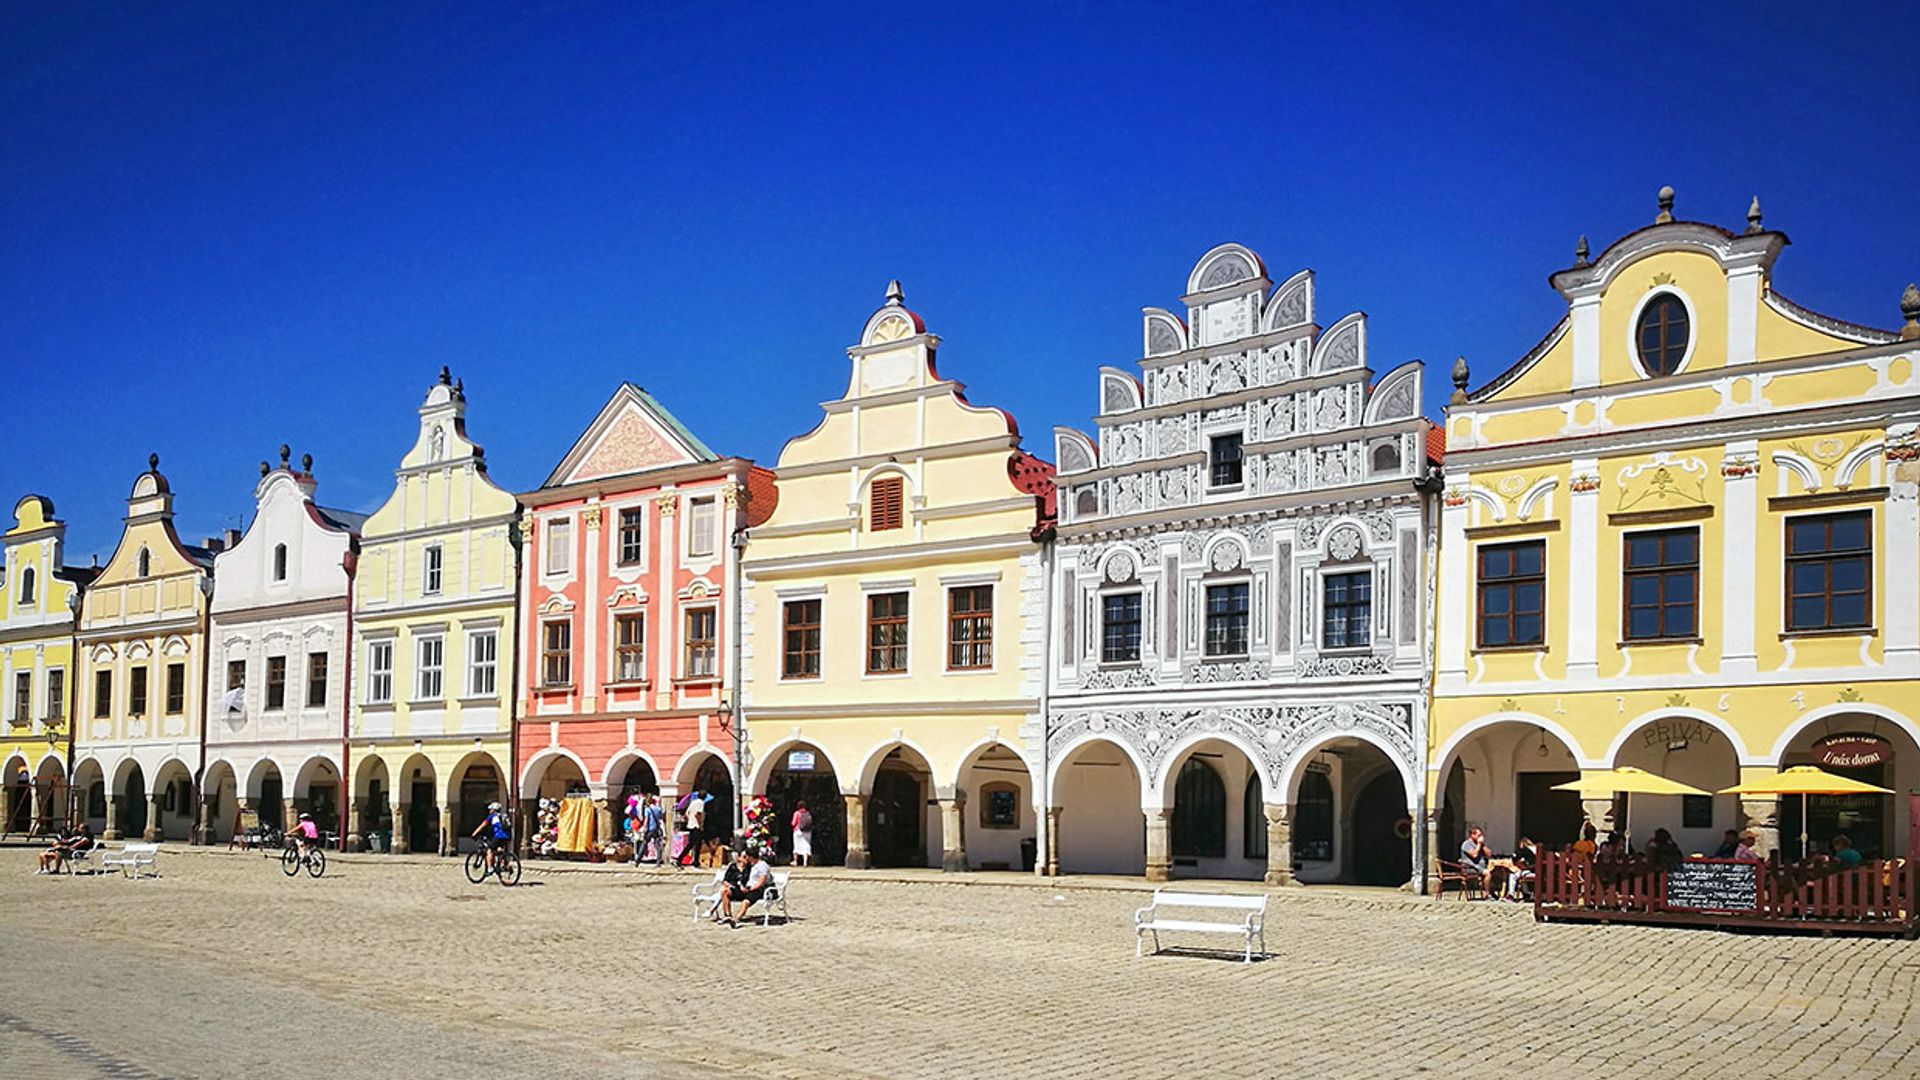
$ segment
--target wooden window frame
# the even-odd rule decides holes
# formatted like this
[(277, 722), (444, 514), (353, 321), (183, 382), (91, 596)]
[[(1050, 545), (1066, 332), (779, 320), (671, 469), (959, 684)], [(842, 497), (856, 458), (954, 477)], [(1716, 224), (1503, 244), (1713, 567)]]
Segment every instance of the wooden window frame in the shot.
[[(947, 649), (948, 669), (956, 671), (983, 671), (993, 669), (993, 623), (994, 585), (955, 585), (948, 589)], [(960, 610), (960, 600), (963, 595), (977, 602), (984, 593), (984, 606)]]
[[(1473, 551), (1475, 616), (1474, 623), (1475, 648), (1482, 650), (1538, 650), (1545, 647), (1547, 632), (1547, 553), (1545, 540), (1541, 538), (1475, 544)], [(1496, 551), (1517, 551), (1528, 546), (1538, 546), (1540, 554), (1540, 570), (1536, 573), (1512, 573), (1490, 578), (1485, 571), (1485, 556)], [(1513, 627), (1518, 615), (1534, 613), (1531, 609), (1524, 613), (1517, 610), (1513, 601), (1521, 585), (1536, 582), (1540, 588), (1540, 602), (1538, 612), (1540, 631), (1537, 640), (1513, 641)], [(1489, 645), (1485, 632), (1488, 616), (1485, 609), (1487, 591), (1493, 588), (1509, 589), (1508, 610), (1495, 618), (1507, 620), (1509, 641)]]
[(14, 706), (11, 724), (26, 725), (31, 721), (32, 707), (32, 670), (23, 670), (15, 673)]
[(327, 707), (327, 688), (329, 655), (326, 651), (309, 652), (304, 674), (306, 687), (305, 707), (310, 709)]
[[(1875, 522), (1872, 510), (1860, 509), (1830, 513), (1794, 515), (1784, 519), (1783, 553), (1784, 575), (1782, 626), (1786, 635), (1833, 633), (1871, 633), (1874, 623), (1874, 562)], [(1859, 548), (1835, 549), (1832, 545), (1834, 526), (1839, 520), (1860, 518), (1864, 525), (1865, 545)], [(1863, 562), (1863, 580), (1861, 589), (1835, 592), (1832, 583), (1834, 563), (1855, 560)], [(1794, 529), (1810, 523), (1821, 523), (1827, 546), (1818, 552), (1797, 553), (1794, 549)], [(1818, 626), (1797, 626), (1794, 621), (1795, 599), (1802, 596), (1822, 598), (1825, 617)], [(1819, 564), (1825, 567), (1823, 590), (1818, 593), (1797, 593), (1794, 588), (1795, 570), (1797, 566)], [(1832, 613), (1834, 596), (1857, 595), (1862, 597), (1862, 622), (1835, 624)]]
[[(1207, 660), (1233, 660), (1249, 656), (1251, 644), (1251, 583), (1248, 579), (1206, 583), (1202, 589), (1202, 653)], [(1239, 650), (1216, 650), (1214, 643), (1216, 618), (1230, 629), (1232, 620), (1238, 620)], [(1214, 593), (1238, 589), (1244, 597), (1237, 611), (1215, 611), (1213, 601)]]
[(616, 511), (616, 566), (636, 566), (645, 562), (645, 512), (643, 507), (625, 507)]
[[(1692, 316), (1685, 302), (1674, 292), (1659, 292), (1649, 299), (1636, 317), (1634, 328), (1634, 354), (1641, 370), (1649, 376), (1658, 377), (1676, 374), (1685, 363), (1694, 331)], [(1650, 362), (1646, 333), (1651, 329), (1659, 332), (1655, 354), (1661, 361), (1660, 367)], [(1674, 325), (1680, 326), (1680, 338), (1676, 345), (1670, 337)], [(1665, 367), (1665, 358), (1670, 355), (1674, 358), (1672, 367)], [(1678, 320), (1668, 317), (1668, 312), (1678, 311)], [(1658, 315), (1660, 320), (1656, 325), (1650, 322)]]
[[(816, 596), (782, 601), (782, 680), (816, 679), (820, 677), (822, 664), (821, 648), (824, 601)], [(799, 614), (811, 616), (807, 619), (796, 619), (796, 609), (800, 609)]]
[(55, 667), (47, 670), (45, 717), (50, 724), (65, 720), (66, 672), (64, 668)]
[[(1700, 532), (1697, 526), (1665, 529), (1628, 531), (1621, 534), (1621, 640), (1625, 643), (1636, 644), (1699, 641), (1701, 579)], [(1668, 575), (1688, 573), (1693, 579), (1692, 595), (1686, 602), (1668, 601), (1666, 597), (1666, 583)], [(1693, 560), (1689, 563), (1668, 563), (1666, 554), (1668, 540), (1684, 534), (1693, 540)], [(1650, 539), (1658, 544), (1659, 562), (1636, 568), (1631, 562), (1633, 541)], [(1656, 599), (1652, 605), (1635, 604), (1632, 599), (1633, 583), (1641, 578), (1656, 581)], [(1684, 632), (1670, 632), (1668, 628), (1669, 609), (1689, 608), (1692, 613), (1692, 626)], [(1636, 610), (1644, 610), (1653, 609), (1656, 629), (1653, 634), (1641, 635), (1634, 633), (1633, 615)]]
[(905, 479), (898, 476), (888, 476), (874, 479), (871, 483), (869, 493), (868, 532), (886, 531), (904, 528)]
[(129, 682), (128, 717), (146, 717), (150, 703), (149, 699), (150, 689), (150, 669), (144, 665), (138, 665), (129, 669)]
[[(646, 613), (642, 611), (621, 611), (614, 615), (614, 665), (611, 682), (627, 684), (646, 682)], [(629, 634), (629, 627), (637, 627), (637, 633)]]
[(186, 705), (186, 666), (184, 662), (172, 662), (165, 667), (164, 698), (163, 703), (165, 715), (172, 716), (184, 715)]
[[(541, 689), (570, 688), (573, 678), (571, 640), (572, 619), (568, 618), (540, 620), (541, 665), (539, 685)], [(556, 643), (556, 630), (559, 639)]]
[(113, 709), (113, 671), (106, 669), (96, 669), (95, 674), (94, 701), (93, 716), (97, 719), (111, 718)]
[(281, 710), (285, 709), (285, 696), (287, 672), (287, 656), (281, 655), (267, 657), (264, 681), (264, 709), (268, 711)]
[[(684, 636), (682, 654), (684, 678), (693, 682), (719, 678), (719, 630), (717, 605), (706, 604), (685, 608), (683, 618)], [(706, 619), (705, 635), (696, 635), (696, 620)]]
[[(872, 592), (866, 596), (866, 645), (865, 674), (870, 675), (896, 675), (908, 673), (910, 665), (910, 631), (911, 603), (910, 594), (905, 591)], [(880, 613), (881, 604), (891, 609), (897, 600), (900, 610)]]

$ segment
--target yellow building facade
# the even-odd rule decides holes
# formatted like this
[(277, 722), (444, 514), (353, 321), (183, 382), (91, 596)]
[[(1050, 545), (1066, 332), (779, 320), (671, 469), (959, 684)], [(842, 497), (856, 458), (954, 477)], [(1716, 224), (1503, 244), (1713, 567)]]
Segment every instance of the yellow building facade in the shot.
[[(1671, 189), (1662, 189), (1658, 219), (1591, 258), (1583, 237), (1573, 266), (1551, 276), (1569, 312), (1521, 361), (1475, 390), (1462, 360), (1447, 415), (1428, 784), (1430, 857), (1455, 858), (1465, 829), (1483, 825), (1496, 850), (1510, 850), (1523, 834), (1552, 848), (1574, 841), (1583, 821), (1630, 830), (1634, 844), (1666, 827), (1686, 851), (1713, 853), (1727, 830), (1753, 828), (1765, 846), (1796, 856), (1803, 827), (1816, 847), (1844, 831), (1869, 858), (1907, 850), (1906, 793), (1920, 788), (1920, 470), (1920, 297), (1909, 286), (1899, 333), (1860, 327), (1802, 309), (1774, 289), (1774, 264), (1788, 238), (1763, 224), (1756, 199), (1743, 232), (1673, 218)], [(1588, 801), (1551, 788), (1587, 769), (1635, 765), (1711, 792), (1797, 764), (1820, 764), (1903, 794), (1799, 801), (1720, 796)]]
[(940, 377), (933, 364), (939, 340), (905, 307), (896, 283), (851, 350), (851, 377), (843, 398), (825, 403), (819, 426), (787, 443), (776, 466), (778, 498), (771, 518), (750, 530), (744, 571), (745, 790), (772, 801), (780, 857), (790, 855), (793, 810), (804, 800), (814, 820), (813, 856), (824, 864), (1016, 868), (1035, 837), (1034, 777), (1040, 746), (1041, 623), (1045, 580), (1035, 533), (1051, 497), (1051, 468), (1023, 452), (1011, 416), (966, 402), (960, 384)]
[(198, 819), (197, 778), (202, 766), (206, 639), (211, 583), (212, 551), (183, 543), (173, 525), (173, 494), (154, 454), (131, 490), (124, 530), (112, 556), (83, 594), (79, 618), (74, 734), (74, 786), (81, 801), (78, 816), (90, 821), (105, 839), (189, 840)]
[(483, 450), (465, 432), (465, 391), (444, 368), (420, 407), (417, 440), (401, 461), (392, 495), (364, 524), (353, 593), (351, 713), (347, 771), (352, 780), (348, 844), (394, 851), (454, 852), (478, 824), (489, 801), (504, 800), (511, 750), (517, 563), (517, 500), (489, 478)]
[(3, 535), (4, 561), (0, 563), (0, 687), (4, 719), (0, 726), (0, 763), (4, 770), (4, 802), (0, 804), (0, 834), (42, 834), (59, 830), (67, 822), (73, 679), (73, 638), (80, 593), (93, 571), (63, 565), (65, 523), (56, 519), (50, 498), (28, 494), (15, 505), (13, 526)]

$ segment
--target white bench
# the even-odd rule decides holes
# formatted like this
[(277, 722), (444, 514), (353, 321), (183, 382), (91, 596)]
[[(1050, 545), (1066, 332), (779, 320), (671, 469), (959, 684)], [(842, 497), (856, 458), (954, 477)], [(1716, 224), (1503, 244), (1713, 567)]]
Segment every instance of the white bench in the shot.
[(116, 856), (100, 858), (99, 864), (102, 870), (112, 867), (119, 867), (125, 876), (137, 880), (142, 877), (143, 868), (150, 872), (144, 876), (159, 877), (154, 865), (161, 846), (157, 843), (129, 843), (124, 846)]
[[(790, 886), (790, 870), (773, 870), (768, 885), (760, 900), (763, 926), (769, 926), (773, 911), (777, 906), (784, 921), (790, 920), (787, 898)], [(711, 881), (692, 887), (693, 921), (697, 922), (710, 916), (719, 903), (725, 887), (725, 868), (717, 869)]]
[[(1244, 962), (1252, 962), (1256, 939), (1261, 955), (1265, 956), (1264, 921), (1268, 899), (1267, 895), (1239, 895), (1192, 893), (1157, 889), (1149, 905), (1135, 911), (1136, 956), (1141, 956), (1144, 939), (1151, 934), (1156, 954), (1161, 950), (1158, 934), (1161, 930), (1186, 932), (1234, 934), (1244, 938)], [(1206, 921), (1199, 918), (1168, 918), (1166, 909), (1183, 909), (1195, 912), (1225, 912), (1233, 921)]]

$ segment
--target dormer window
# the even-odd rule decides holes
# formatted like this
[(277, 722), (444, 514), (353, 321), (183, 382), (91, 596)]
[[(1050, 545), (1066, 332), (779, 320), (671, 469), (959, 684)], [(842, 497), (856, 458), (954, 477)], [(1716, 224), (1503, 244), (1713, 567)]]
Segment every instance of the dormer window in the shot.
[(273, 558), (273, 572), (272, 577), (274, 582), (282, 582), (287, 579), (288, 559), (288, 553), (286, 544), (279, 544), (274, 547)]
[(870, 494), (869, 531), (893, 530), (903, 527), (904, 480), (898, 477), (888, 477), (873, 481)]
[(1687, 354), (1690, 337), (1690, 322), (1687, 307), (1676, 294), (1662, 293), (1651, 298), (1642, 308), (1635, 330), (1637, 354), (1642, 368), (1650, 376), (1671, 375), (1678, 371)]

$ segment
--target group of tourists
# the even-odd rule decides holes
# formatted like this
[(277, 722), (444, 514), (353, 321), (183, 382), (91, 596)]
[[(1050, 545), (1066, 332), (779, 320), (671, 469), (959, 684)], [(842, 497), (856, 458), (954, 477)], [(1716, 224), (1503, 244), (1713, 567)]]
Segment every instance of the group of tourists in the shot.
[(75, 857), (90, 851), (96, 846), (96, 840), (90, 825), (83, 821), (75, 828), (56, 838), (50, 846), (39, 855), (37, 874), (54, 874), (62, 872)]
[[(1667, 828), (1656, 828), (1643, 847), (1636, 850), (1623, 833), (1611, 830), (1602, 838), (1594, 824), (1588, 822), (1568, 850), (1591, 861), (1597, 873), (1611, 881), (1642, 874), (1672, 870), (1688, 858)], [(1537, 843), (1523, 836), (1512, 854), (1497, 854), (1487, 842), (1483, 828), (1471, 826), (1460, 848), (1459, 873), (1465, 881), (1495, 899), (1528, 900), (1540, 851)], [(1828, 851), (1814, 851), (1799, 860), (1774, 864), (1773, 873), (1802, 883), (1837, 872), (1854, 869), (1862, 863), (1862, 854), (1845, 834), (1833, 837)], [(1759, 852), (1755, 832), (1728, 829), (1710, 858), (1758, 864), (1774, 863)]]

